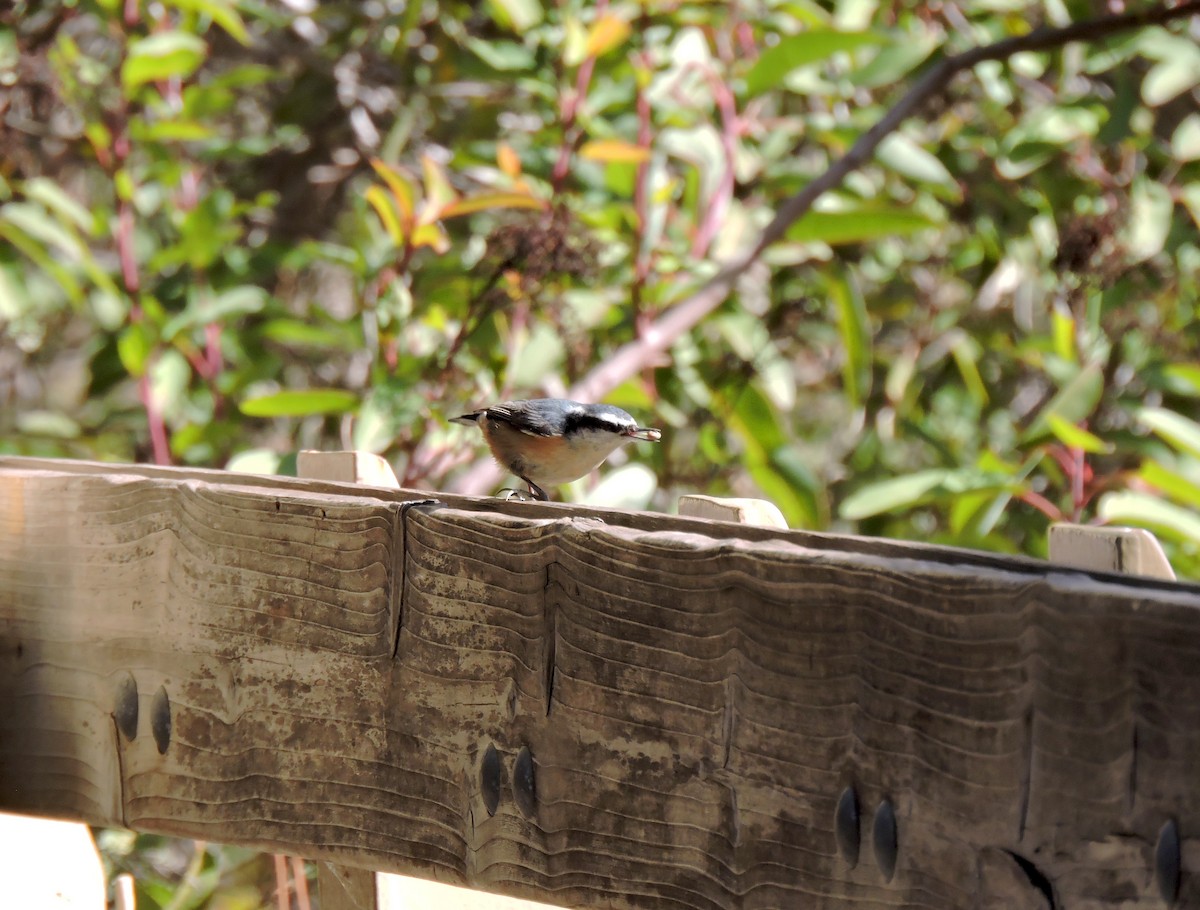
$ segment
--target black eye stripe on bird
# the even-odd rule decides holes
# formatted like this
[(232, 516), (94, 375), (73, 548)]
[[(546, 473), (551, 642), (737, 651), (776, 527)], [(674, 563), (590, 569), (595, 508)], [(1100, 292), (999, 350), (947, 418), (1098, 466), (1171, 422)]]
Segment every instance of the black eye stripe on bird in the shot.
[(589, 404), (563, 399), (532, 399), (504, 402), (452, 418), (450, 422), (478, 425), (496, 461), (528, 484), (531, 493), (536, 499), (549, 500), (542, 485), (559, 485), (583, 477), (599, 466), (614, 451), (632, 440), (657, 441), (662, 437), (659, 429), (640, 427), (631, 415), (613, 405)]

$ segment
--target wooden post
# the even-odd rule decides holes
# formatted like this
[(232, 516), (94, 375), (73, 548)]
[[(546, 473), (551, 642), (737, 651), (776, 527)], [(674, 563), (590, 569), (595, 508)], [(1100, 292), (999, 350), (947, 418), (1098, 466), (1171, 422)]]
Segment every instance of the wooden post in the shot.
[[(398, 489), (399, 485), (390, 464), (378, 455), (355, 451), (326, 452), (302, 449), (297, 456), (297, 477), (348, 483), (362, 483), (380, 487)], [(322, 910), (387, 910), (380, 902), (379, 880), (384, 874), (369, 870), (326, 861), (318, 864), (317, 890)]]
[[(498, 896), (443, 884), (426, 882), (407, 876), (364, 869), (324, 861), (318, 865), (318, 888), (322, 910), (402, 910), (425, 907), (453, 907), (458, 910), (556, 910), (548, 905)], [(302, 478), (366, 484), (378, 487), (399, 489), (399, 484), (388, 462), (375, 454), (353, 451), (325, 452), (306, 450), (297, 455), (297, 475)]]

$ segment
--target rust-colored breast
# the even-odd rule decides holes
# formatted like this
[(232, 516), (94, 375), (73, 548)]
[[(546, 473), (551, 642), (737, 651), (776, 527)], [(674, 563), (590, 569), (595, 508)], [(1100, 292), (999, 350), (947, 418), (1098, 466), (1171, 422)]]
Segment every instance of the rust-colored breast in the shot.
[(503, 422), (489, 419), (485, 416), (479, 421), (485, 440), (498, 463), (520, 477), (537, 482), (539, 478), (557, 473), (552, 469), (558, 455), (562, 454), (565, 444), (561, 437), (546, 437), (524, 433)]

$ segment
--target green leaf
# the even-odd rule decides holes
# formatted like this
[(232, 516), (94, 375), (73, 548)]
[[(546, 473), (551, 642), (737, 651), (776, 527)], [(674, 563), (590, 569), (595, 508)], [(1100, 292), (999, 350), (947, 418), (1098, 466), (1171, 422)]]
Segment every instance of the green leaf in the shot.
[(1183, 186), (1178, 190), (1181, 201), (1197, 226), (1200, 227), (1200, 182), (1191, 182)]
[(242, 451), (232, 456), (225, 465), (224, 470), (236, 473), (267, 475), (277, 473), (280, 466), (281, 458), (278, 452), (264, 448), (254, 448)]
[(356, 350), (362, 347), (361, 337), (343, 324), (332, 326), (321, 326), (289, 318), (279, 318), (268, 321), (261, 326), (262, 337), (278, 343), (291, 346), (348, 351)]
[(524, 45), (513, 41), (491, 40), (487, 41), (471, 36), (464, 38), (464, 45), (479, 57), (485, 64), (498, 71), (505, 72), (522, 71), (532, 69), (536, 62), (535, 53)]
[(203, 39), (182, 30), (170, 30), (156, 33), (130, 43), (125, 61), (121, 68), (121, 80), (126, 97), (132, 97), (143, 84), (177, 77), (182, 79), (189, 77), (203, 62), (207, 53), (207, 46)]
[(1104, 374), (1099, 364), (1089, 364), (1083, 368), (1055, 394), (1041, 410), (1021, 438), (1024, 444), (1037, 443), (1052, 435), (1049, 417), (1053, 414), (1069, 424), (1078, 424), (1091, 415), (1101, 398), (1104, 387)]
[(786, 438), (779, 424), (778, 417), (769, 399), (755, 384), (751, 383), (743, 387), (730, 401), (733, 410), (729, 416), (730, 426), (741, 436), (748, 446), (755, 448), (762, 454), (757, 460), (766, 460), (766, 454), (786, 444)]
[(487, 0), (486, 5), (496, 23), (502, 27), (510, 29), (518, 34), (522, 34), (542, 21), (544, 17), (543, 5), (535, 0)]
[(1114, 451), (1114, 446), (1110, 443), (1106, 442), (1088, 431), (1066, 420), (1057, 414), (1052, 413), (1047, 415), (1047, 420), (1051, 431), (1058, 440), (1068, 447), (1095, 454), (1108, 454)]
[(1112, 524), (1127, 524), (1146, 528), (1166, 537), (1200, 544), (1200, 517), (1191, 511), (1165, 501), (1151, 494), (1133, 491), (1119, 491), (1106, 494), (1100, 499), (1097, 510), (1100, 517)]
[(25, 197), (40, 203), (48, 210), (52, 212), (64, 223), (72, 225), (87, 235), (94, 233), (94, 218), (89, 210), (69, 195), (55, 181), (42, 177), (34, 177), (24, 182), (22, 190)]
[(555, 375), (561, 368), (566, 356), (566, 347), (561, 333), (546, 323), (539, 323), (534, 326), (510, 363), (506, 379), (509, 385), (519, 388), (534, 388), (548, 375)]
[(1171, 226), (1174, 204), (1170, 190), (1162, 184), (1151, 179), (1135, 178), (1130, 194), (1130, 214), (1122, 238), (1126, 253), (1135, 261), (1145, 260), (1162, 252)]
[(856, 521), (876, 515), (911, 508), (928, 500), (932, 492), (936, 490), (944, 483), (950, 472), (946, 469), (931, 469), (868, 484), (847, 496), (840, 506), (839, 513), (843, 519)]
[(883, 164), (908, 178), (942, 187), (953, 191), (956, 196), (961, 195), (958, 182), (937, 157), (904, 135), (894, 132), (881, 142), (876, 154), (879, 161)]
[(978, 343), (964, 332), (956, 332), (957, 337), (951, 347), (951, 354), (972, 400), (978, 408), (982, 409), (989, 400), (986, 385), (979, 371), (978, 365), (981, 355)]
[(117, 340), (118, 355), (122, 365), (130, 376), (138, 378), (144, 375), (148, 367), (148, 363), (155, 346), (155, 340), (153, 330), (145, 321), (132, 323), (122, 331)]
[(1155, 460), (1147, 459), (1140, 468), (1137, 476), (1166, 495), (1188, 507), (1200, 512), (1200, 485), (1188, 478), (1167, 468)]
[(441, 211), (442, 218), (450, 218), (498, 208), (516, 208), (542, 210), (548, 208), (546, 203), (526, 193), (502, 192), (489, 192), (457, 200), (451, 203)]
[(16, 416), (16, 426), (19, 432), (25, 435), (70, 439), (78, 438), (81, 434), (81, 429), (78, 423), (66, 415), (57, 412), (44, 410), (20, 411)]
[(130, 126), (131, 137), (140, 141), (168, 142), (208, 140), (218, 134), (213, 127), (195, 120), (176, 119), (149, 121), (139, 118), (133, 120)]
[(306, 390), (286, 390), (243, 401), (240, 406), (240, 412), (251, 417), (290, 417), (344, 413), (352, 410), (360, 403), (356, 393), (338, 389), (310, 389)]
[(787, 75), (798, 68), (822, 61), (837, 53), (849, 51), (862, 47), (887, 43), (886, 35), (870, 32), (849, 32), (830, 29), (813, 29), (782, 38), (778, 44), (766, 50), (751, 67), (746, 77), (746, 92), (752, 97), (779, 87)]
[(197, 300), (167, 322), (162, 331), (164, 340), (171, 340), (184, 330), (212, 323), (219, 323), (236, 317), (259, 312), (265, 307), (268, 295), (265, 290), (256, 286), (245, 285), (235, 287), (216, 295), (202, 293), (197, 289)]
[(188, 387), (192, 377), (192, 369), (185, 357), (178, 350), (167, 348), (154, 358), (148, 368), (148, 374), (151, 399), (169, 423), (177, 421), (184, 415), (188, 403), (187, 398)]
[(1183, 119), (1173, 133), (1171, 141), (1171, 150), (1175, 158), (1181, 161), (1192, 161), (1200, 159), (1200, 114), (1193, 113)]
[(843, 211), (810, 211), (787, 230), (786, 238), (794, 242), (822, 242), (831, 245), (866, 242), (883, 238), (909, 235), (938, 225), (923, 215), (906, 209), (894, 209), (878, 207), (865, 208)]
[(81, 303), (83, 296), (83, 289), (70, 270), (66, 269), (50, 251), (40, 242), (32, 237), (15, 224), (6, 222), (3, 217), (3, 209), (0, 209), (0, 238), (7, 239), (12, 246), (19, 250), (47, 274), (52, 276), (73, 303)]
[(1200, 83), (1200, 50), (1192, 39), (1157, 31), (1157, 48), (1147, 48), (1148, 56), (1158, 56), (1158, 62), (1151, 67), (1142, 81), (1141, 93), (1144, 103), (1152, 108), (1162, 105)]
[(382, 454), (406, 429), (417, 425), (424, 402), (417, 396), (412, 395), (407, 383), (391, 378), (384, 383), (370, 390), (358, 411), (353, 425), (351, 443), (354, 449)]
[(829, 278), (828, 284), (829, 292), (836, 309), (838, 329), (845, 354), (842, 372), (846, 394), (854, 408), (859, 407), (869, 392), (871, 380), (871, 336), (865, 302), (857, 286), (846, 272)]
[(62, 225), (52, 217), (41, 207), (19, 202), (10, 202), (0, 208), (0, 220), (7, 221), (20, 229), (31, 238), (57, 250), (73, 260), (83, 259), (84, 247), (82, 240), (69, 228)]
[(839, 511), (842, 517), (849, 520), (858, 520), (880, 514), (905, 510), (944, 497), (958, 498), (968, 493), (1013, 491), (1020, 485), (1012, 478), (971, 468), (957, 469), (936, 468), (911, 473), (906, 475), (872, 483), (855, 491), (844, 500)]
[(1164, 408), (1152, 407), (1144, 407), (1136, 411), (1136, 417), (1157, 435), (1179, 450), (1200, 458), (1200, 424), (1182, 415)]
[(817, 480), (794, 446), (786, 445), (770, 452), (770, 464), (777, 474), (787, 482), (791, 498), (790, 508), (784, 511), (790, 526), (818, 529), (826, 526), (828, 518), (824, 487)]
[(1161, 372), (1168, 388), (1175, 394), (1191, 396), (1200, 396), (1200, 364), (1192, 363), (1173, 363), (1162, 368)]
[(404, 229), (395, 209), (393, 197), (386, 192), (382, 186), (374, 185), (365, 190), (364, 197), (374, 210), (394, 245), (401, 246), (404, 241)]
[(1071, 363), (1077, 362), (1076, 335), (1076, 327), (1074, 318), (1068, 309), (1061, 305), (1055, 305), (1051, 311), (1051, 334), (1055, 354), (1064, 361)]
[(250, 37), (238, 11), (230, 0), (165, 0), (166, 5), (204, 15), (224, 30), (242, 45), (250, 45)]
[(928, 58), (938, 44), (927, 31), (915, 34), (905, 34), (891, 44), (883, 48), (866, 64), (849, 74), (849, 80), (856, 87), (870, 88), (898, 84), (907, 75)]
[(751, 460), (745, 466), (750, 478), (762, 491), (763, 497), (778, 507), (791, 527), (816, 527), (815, 514), (802, 488), (797, 488), (770, 462)]

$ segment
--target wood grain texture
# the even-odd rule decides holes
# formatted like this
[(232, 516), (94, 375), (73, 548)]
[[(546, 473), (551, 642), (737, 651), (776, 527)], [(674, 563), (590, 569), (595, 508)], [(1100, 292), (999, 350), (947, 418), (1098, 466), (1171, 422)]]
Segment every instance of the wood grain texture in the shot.
[[(403, 504), (421, 494), (195, 472), (0, 459), (0, 698), (0, 807), (262, 847), (356, 866), (403, 872), (570, 906), (682, 908), (859, 907), (1163, 907), (1160, 832), (1171, 822), (1180, 834), (1177, 907), (1200, 903), (1200, 841), (1200, 591), (1193, 586), (1092, 574), (963, 551), (548, 505), (445, 498), (447, 506)], [(841, 842), (857, 828), (858, 862), (839, 852), (834, 816), (845, 792)]]

